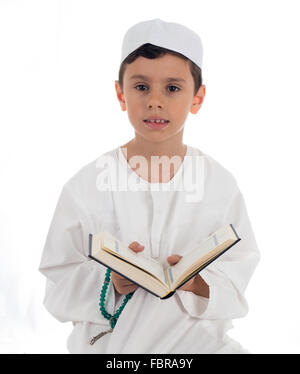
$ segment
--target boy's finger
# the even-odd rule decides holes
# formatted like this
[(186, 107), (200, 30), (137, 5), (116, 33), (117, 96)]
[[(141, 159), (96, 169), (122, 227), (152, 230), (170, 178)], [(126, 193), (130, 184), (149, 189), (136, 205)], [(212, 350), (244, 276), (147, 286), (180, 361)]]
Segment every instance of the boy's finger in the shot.
[(167, 262), (168, 261), (170, 265), (174, 265), (179, 262), (179, 261), (182, 257), (182, 256), (175, 254), (170, 256), (167, 258)]
[(133, 242), (129, 245), (129, 248), (136, 252), (140, 252), (143, 251), (144, 247), (145, 246), (140, 245), (137, 241)]

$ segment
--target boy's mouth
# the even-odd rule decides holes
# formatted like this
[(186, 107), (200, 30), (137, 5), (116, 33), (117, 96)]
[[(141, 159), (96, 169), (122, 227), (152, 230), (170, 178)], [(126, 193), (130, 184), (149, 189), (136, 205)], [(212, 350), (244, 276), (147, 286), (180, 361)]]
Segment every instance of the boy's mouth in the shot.
[(163, 124), (167, 123), (170, 121), (160, 118), (155, 118), (157, 119), (148, 118), (150, 119), (145, 119), (144, 122), (150, 123)]
[(163, 128), (167, 126), (169, 122), (168, 120), (160, 119), (147, 119), (143, 121), (148, 125), (148, 126), (152, 128), (157, 129)]

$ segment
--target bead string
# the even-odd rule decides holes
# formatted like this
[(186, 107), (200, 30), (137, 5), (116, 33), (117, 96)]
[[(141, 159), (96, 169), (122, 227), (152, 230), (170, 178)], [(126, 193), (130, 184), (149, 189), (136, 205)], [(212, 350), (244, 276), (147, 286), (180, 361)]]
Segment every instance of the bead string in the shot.
[(105, 278), (101, 291), (100, 296), (99, 307), (102, 314), (106, 319), (109, 319), (112, 330), (115, 326), (119, 317), (125, 306), (130, 299), (134, 293), (135, 292), (128, 293), (125, 297), (121, 305), (116, 312), (112, 315), (106, 311), (105, 306), (105, 299), (107, 291), (108, 285), (110, 283), (111, 275), (111, 269), (107, 268), (105, 276)]

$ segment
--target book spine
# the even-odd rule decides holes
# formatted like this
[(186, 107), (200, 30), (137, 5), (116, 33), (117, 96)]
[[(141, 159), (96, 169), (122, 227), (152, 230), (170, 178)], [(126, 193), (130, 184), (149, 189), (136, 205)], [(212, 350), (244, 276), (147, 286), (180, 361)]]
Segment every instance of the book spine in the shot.
[(169, 290), (171, 287), (171, 283), (169, 275), (169, 268), (170, 267), (164, 269), (165, 282), (168, 284)]
[(164, 300), (169, 298), (174, 295), (176, 291), (175, 290), (170, 292), (165, 296), (160, 298), (160, 299)]

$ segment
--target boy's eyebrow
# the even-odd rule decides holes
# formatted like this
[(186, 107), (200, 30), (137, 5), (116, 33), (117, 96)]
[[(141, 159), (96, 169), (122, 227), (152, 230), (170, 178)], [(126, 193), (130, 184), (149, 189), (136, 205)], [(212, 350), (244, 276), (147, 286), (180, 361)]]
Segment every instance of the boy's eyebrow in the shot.
[[(134, 75), (129, 78), (129, 80), (135, 79), (150, 80), (152, 80), (148, 78), (150, 77), (144, 76), (146, 75), (136, 74), (138, 75)], [(185, 82), (185, 80), (183, 78), (169, 77), (170, 78), (166, 78), (165, 81), (168, 82), (172, 81)]]

